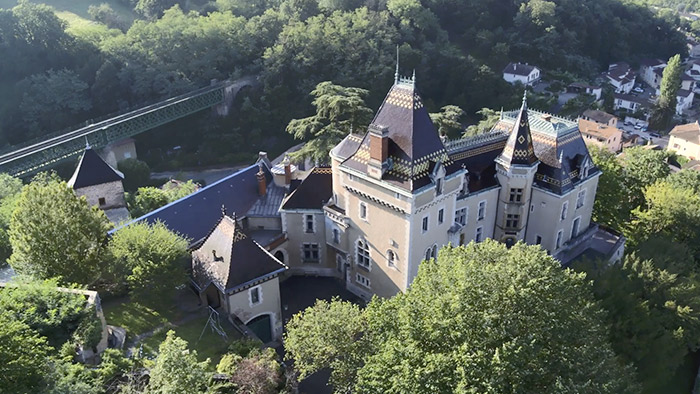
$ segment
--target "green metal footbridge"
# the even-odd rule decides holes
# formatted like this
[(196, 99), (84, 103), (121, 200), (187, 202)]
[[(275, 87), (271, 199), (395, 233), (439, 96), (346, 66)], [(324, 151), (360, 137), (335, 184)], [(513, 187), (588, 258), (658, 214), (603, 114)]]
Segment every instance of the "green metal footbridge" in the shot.
[(49, 167), (61, 161), (78, 155), (83, 152), (87, 143), (97, 149), (181, 118), (199, 111), (225, 103), (228, 94), (236, 94), (242, 87), (254, 85), (255, 77), (246, 77), (235, 81), (224, 81), (138, 109), (67, 132), (61, 132), (46, 136), (40, 141), (29, 142), (19, 146), (13, 146), (0, 154), (0, 171), (19, 177), (28, 175)]

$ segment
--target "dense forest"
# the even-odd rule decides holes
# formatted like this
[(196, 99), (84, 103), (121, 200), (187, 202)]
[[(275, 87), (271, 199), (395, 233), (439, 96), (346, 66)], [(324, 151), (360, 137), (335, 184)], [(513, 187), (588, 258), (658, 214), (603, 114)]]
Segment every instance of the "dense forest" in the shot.
[(685, 51), (684, 38), (667, 19), (659, 18), (643, 6), (617, 0), (530, 0), (525, 2), (494, 0), (222, 0), (206, 3), (186, 2), (187, 12), (174, 0), (121, 0), (141, 16), (131, 24), (105, 4), (90, 9), (96, 24), (72, 25), (58, 18), (50, 7), (21, 0), (16, 7), (0, 11), (0, 121), (0, 146), (9, 147), (96, 118), (208, 85), (211, 80), (257, 75), (262, 83), (236, 99), (233, 117), (215, 120), (205, 112), (138, 137), (140, 154), (153, 164), (159, 165), (170, 147), (182, 145), (176, 156), (167, 156), (169, 167), (243, 162), (260, 149), (278, 151), (291, 144), (291, 137), (283, 131), (289, 120), (311, 114), (309, 92), (321, 81), (368, 89), (367, 105), (376, 109), (392, 81), (397, 44), (400, 48), (402, 73), (409, 74), (415, 68), (419, 87), (431, 112), (449, 104), (460, 106), (470, 117), (482, 108), (515, 107), (521, 93), (501, 80), (501, 69), (510, 61), (530, 62), (550, 71), (564, 71), (585, 78), (596, 74), (613, 61), (630, 61), (651, 56), (665, 58)]

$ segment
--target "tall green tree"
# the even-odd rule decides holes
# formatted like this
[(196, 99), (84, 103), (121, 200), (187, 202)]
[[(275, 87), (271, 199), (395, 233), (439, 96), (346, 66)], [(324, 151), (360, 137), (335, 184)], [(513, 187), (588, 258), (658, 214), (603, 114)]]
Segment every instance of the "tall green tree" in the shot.
[(8, 262), (19, 273), (44, 278), (60, 277), (64, 283), (94, 284), (99, 278), (106, 250), (105, 246), (107, 231), (112, 227), (104, 212), (95, 207), (90, 207), (84, 197), (77, 197), (72, 188), (56, 177), (41, 173), (28, 185), (23, 188), (11, 218), (9, 236), (13, 252)]
[(294, 153), (295, 158), (310, 158), (316, 162), (325, 163), (329, 161), (328, 152), (347, 135), (353, 131), (359, 132), (370, 122), (373, 111), (366, 106), (364, 98), (369, 92), (363, 89), (336, 85), (330, 82), (320, 82), (311, 93), (314, 98), (312, 103), (316, 110), (316, 115), (301, 119), (292, 119), (285, 130), (297, 139), (307, 140), (303, 148)]
[(168, 331), (165, 341), (159, 345), (159, 353), (150, 372), (150, 380), (146, 392), (154, 394), (198, 394), (207, 392), (207, 370), (208, 361), (202, 362), (197, 362), (197, 353), (188, 349), (188, 345), (186, 341), (176, 336), (173, 331)]
[(457, 106), (449, 105), (441, 108), (440, 112), (429, 114), (431, 120), (438, 130), (439, 136), (446, 136), (455, 138), (459, 138), (463, 129), (462, 123), (461, 121), (465, 114), (463, 110)]
[(476, 113), (481, 115), (482, 119), (480, 120), (478, 124), (469, 126), (464, 133), (464, 137), (487, 133), (495, 126), (500, 119), (500, 113), (492, 109), (487, 108), (483, 108)]
[(10, 314), (0, 311), (0, 318), (3, 322), (0, 326), (0, 393), (14, 394), (37, 393), (44, 383), (44, 378), (49, 365), (49, 354), (52, 350), (44, 338), (22, 321)]
[(124, 276), (132, 294), (145, 302), (160, 302), (173, 294), (175, 287), (186, 282), (185, 262), (187, 255), (188, 240), (172, 232), (161, 222), (150, 224), (143, 222), (138, 222), (119, 229), (113, 236), (109, 244), (109, 250), (115, 261), (115, 272), (121, 272)]
[(644, 205), (644, 192), (645, 188), (660, 180), (668, 176), (670, 172), (667, 161), (668, 155), (667, 151), (645, 149), (644, 147), (633, 147), (625, 150), (625, 155), (621, 162), (624, 176), (622, 185), (626, 191), (630, 205), (633, 208)]
[(593, 220), (597, 223), (605, 225), (618, 230), (622, 230), (623, 226), (630, 217), (630, 209), (624, 189), (620, 186), (624, 184), (623, 169), (615, 154), (602, 147), (591, 145), (587, 147), (594, 163), (602, 172), (599, 178), (593, 210)]
[(683, 72), (680, 55), (677, 54), (669, 59), (666, 67), (663, 71), (660, 89), (660, 94), (657, 102), (652, 112), (652, 116), (650, 122), (650, 127), (663, 131), (667, 131), (676, 112), (677, 98), (677, 93), (681, 86), (681, 77)]
[[(634, 372), (615, 355), (608, 340), (603, 311), (594, 301), (590, 286), (583, 276), (561, 268), (560, 264), (538, 247), (518, 244), (509, 249), (497, 242), (488, 240), (482, 243), (455, 248), (444, 247), (437, 260), (422, 263), (416, 278), (408, 290), (387, 300), (373, 299), (365, 310), (359, 311), (339, 302), (321, 303), (292, 318), (288, 324), (285, 345), (289, 355), (304, 375), (328, 366), (343, 378), (335, 392), (377, 393), (412, 392), (426, 393), (471, 392), (509, 393), (522, 392), (637, 393)], [(345, 324), (329, 322), (323, 311), (334, 311), (331, 317), (342, 317)]]

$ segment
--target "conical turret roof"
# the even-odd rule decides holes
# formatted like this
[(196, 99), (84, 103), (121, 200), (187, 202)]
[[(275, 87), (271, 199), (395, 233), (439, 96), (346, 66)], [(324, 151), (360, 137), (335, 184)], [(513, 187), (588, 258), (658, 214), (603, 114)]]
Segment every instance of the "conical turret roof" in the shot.
[(108, 164), (89, 146), (87, 146), (82, 156), (74, 173), (68, 182), (69, 186), (75, 189), (117, 181), (121, 181), (124, 177), (122, 173), (114, 169)]
[(523, 102), (519, 113), (514, 124), (511, 133), (501, 154), (497, 160), (500, 164), (507, 166), (531, 166), (538, 162), (534, 149), (530, 129), (527, 106), (526, 93), (523, 98)]

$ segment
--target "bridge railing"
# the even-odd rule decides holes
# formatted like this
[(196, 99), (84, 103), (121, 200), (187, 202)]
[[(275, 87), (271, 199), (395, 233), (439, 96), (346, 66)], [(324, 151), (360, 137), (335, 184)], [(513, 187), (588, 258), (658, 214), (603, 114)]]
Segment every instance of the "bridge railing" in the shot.
[(106, 121), (115, 121), (120, 117), (129, 115), (139, 111), (146, 111), (165, 104), (171, 101), (175, 101), (194, 96), (214, 90), (219, 89), (227, 84), (229, 81), (223, 81), (212, 85), (208, 86), (173, 97), (155, 102), (149, 101), (131, 105), (126, 109), (119, 110), (94, 118), (88, 119), (78, 124), (66, 127), (58, 131), (47, 134), (13, 145), (4, 147), (0, 149), (0, 156), (26, 148), (52, 139), (56, 139), (72, 132), (79, 131), (91, 127), (95, 127)]

